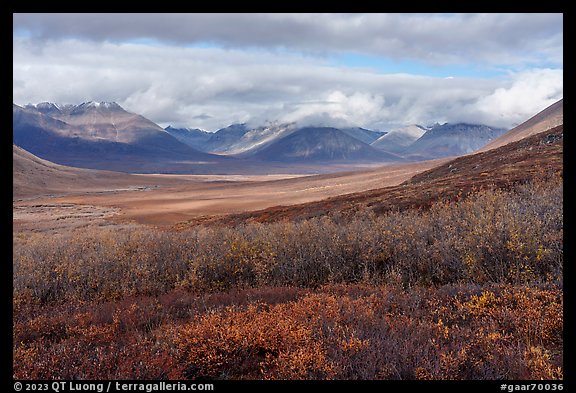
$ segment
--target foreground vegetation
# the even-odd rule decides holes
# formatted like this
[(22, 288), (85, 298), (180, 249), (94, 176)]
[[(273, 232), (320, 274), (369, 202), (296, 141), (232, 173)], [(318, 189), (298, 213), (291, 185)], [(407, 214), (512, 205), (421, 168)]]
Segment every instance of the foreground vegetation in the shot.
[(16, 378), (51, 379), (188, 378), (327, 379), (562, 379), (562, 292), (557, 288), (501, 285), (447, 285), (437, 288), (416, 287), (408, 291), (392, 285), (339, 284), (325, 286), (316, 290), (280, 287), (232, 291), (226, 293), (195, 295), (177, 289), (158, 297), (142, 296), (98, 304), (49, 306), (33, 315), (17, 315), (14, 327), (14, 373)]
[(176, 233), (138, 227), (119, 229), (99, 228), (57, 236), (14, 234), (14, 377), (19, 378), (116, 378), (415, 379), (562, 379), (562, 283), (563, 237), (562, 180), (558, 179), (522, 185), (510, 191), (482, 190), (457, 202), (436, 203), (430, 209), (386, 213), (380, 216), (359, 212), (353, 218), (334, 215), (296, 223), (252, 224), (231, 228), (194, 228)]

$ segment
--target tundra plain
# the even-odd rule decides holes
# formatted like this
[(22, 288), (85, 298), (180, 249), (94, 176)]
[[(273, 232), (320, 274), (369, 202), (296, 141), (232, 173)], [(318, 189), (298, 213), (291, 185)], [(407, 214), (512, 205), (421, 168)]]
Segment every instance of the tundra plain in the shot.
[(524, 137), (485, 151), (464, 156), (315, 175), (138, 175), (73, 168), (51, 163), (14, 149), (13, 206), (13, 374), (15, 379), (268, 379), (561, 380), (564, 374), (563, 347), (563, 124), (538, 132), (523, 131)]
[[(63, 186), (59, 189), (52, 188), (53, 196), (38, 195), (33, 198), (20, 197), (14, 204), (14, 225), (18, 228), (52, 228), (65, 226), (66, 219), (72, 225), (78, 225), (82, 218), (82, 213), (93, 209), (95, 219), (166, 226), (204, 216), (215, 216), (259, 210), (274, 206), (290, 205), (321, 200), (333, 196), (398, 185), (416, 174), (446, 162), (449, 158), (406, 164), (396, 164), (367, 170), (345, 171), (333, 174), (309, 175), (134, 175), (118, 176), (107, 185), (87, 184), (83, 191), (68, 192)], [(54, 220), (62, 222), (54, 227)], [(108, 212), (103, 215), (96, 212)]]

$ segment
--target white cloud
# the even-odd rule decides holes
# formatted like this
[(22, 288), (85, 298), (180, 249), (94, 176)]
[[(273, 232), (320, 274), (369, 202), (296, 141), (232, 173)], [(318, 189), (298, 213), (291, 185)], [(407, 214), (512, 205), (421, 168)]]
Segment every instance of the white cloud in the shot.
[(526, 116), (531, 116), (557, 101), (563, 97), (563, 71), (551, 69), (537, 69), (518, 73), (513, 75), (510, 86), (498, 88), (491, 94), (480, 99), (476, 106), (477, 110), (487, 115), (500, 117), (506, 125), (511, 121), (517, 124), (526, 120)]
[(563, 97), (563, 70), (551, 69), (534, 69), (511, 74), (501, 87), (496, 88), (490, 93), (459, 109), (459, 113), (451, 113), (452, 118), (456, 121), (461, 120), (482, 123), (490, 123), (491, 125), (509, 128), (521, 123), (557, 101)]
[(326, 91), (324, 99), (320, 101), (299, 103), (284, 114), (281, 114), (279, 120), (285, 122), (297, 122), (302, 124), (311, 125), (352, 126), (363, 124), (372, 124), (379, 121), (384, 118), (385, 105), (383, 96), (368, 92), (354, 92), (348, 95), (338, 90), (333, 91)]
[(562, 96), (562, 69), (532, 69), (501, 78), (430, 77), (406, 74), (384, 74), (369, 70), (334, 66), (321, 58), (282, 52), (268, 51), (101, 42), (72, 39), (47, 41), (39, 48), (33, 39), (16, 37), (14, 41), (13, 62), (13, 101), (18, 104), (45, 101), (64, 103), (77, 103), (90, 100), (118, 102), (128, 110), (141, 114), (162, 125), (170, 124), (214, 130), (238, 122), (249, 122), (254, 125), (277, 120), (326, 125), (344, 124), (379, 129), (410, 123), (429, 123), (437, 121), (481, 121), (486, 124), (509, 126), (536, 113), (545, 104)]

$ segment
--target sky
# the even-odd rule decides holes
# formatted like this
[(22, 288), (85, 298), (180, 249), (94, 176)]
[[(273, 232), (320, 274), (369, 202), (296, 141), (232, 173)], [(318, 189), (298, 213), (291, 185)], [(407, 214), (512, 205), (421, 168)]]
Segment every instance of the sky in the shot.
[(117, 102), (127, 110), (140, 114), (163, 126), (188, 127), (214, 131), (235, 123), (246, 123), (253, 127), (275, 123), (295, 122), (303, 126), (354, 126), (377, 130), (387, 130), (404, 125), (465, 122), (508, 128), (515, 126), (563, 97), (563, 14), (516, 14), (147, 14), (52, 14), (13, 14), (13, 102), (20, 105), (47, 101), (63, 104), (77, 104), (89, 101)]

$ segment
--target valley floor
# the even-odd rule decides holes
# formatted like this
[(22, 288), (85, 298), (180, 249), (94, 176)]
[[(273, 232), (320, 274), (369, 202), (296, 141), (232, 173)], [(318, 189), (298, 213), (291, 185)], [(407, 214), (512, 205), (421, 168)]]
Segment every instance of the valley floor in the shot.
[[(367, 170), (308, 176), (296, 175), (153, 175), (131, 176), (125, 187), (102, 188), (97, 191), (15, 200), (14, 205), (14, 225), (19, 230), (47, 230), (51, 228), (76, 227), (91, 223), (107, 225), (112, 221), (125, 223), (130, 222), (166, 226), (189, 220), (193, 218), (251, 211), (279, 205), (290, 205), (321, 200), (332, 196), (397, 185), (418, 173), (450, 160), (449, 158), (408, 164), (391, 165)], [(136, 187), (132, 184), (140, 178), (143, 186)], [(84, 215), (88, 211), (92, 211), (91, 217)]]

